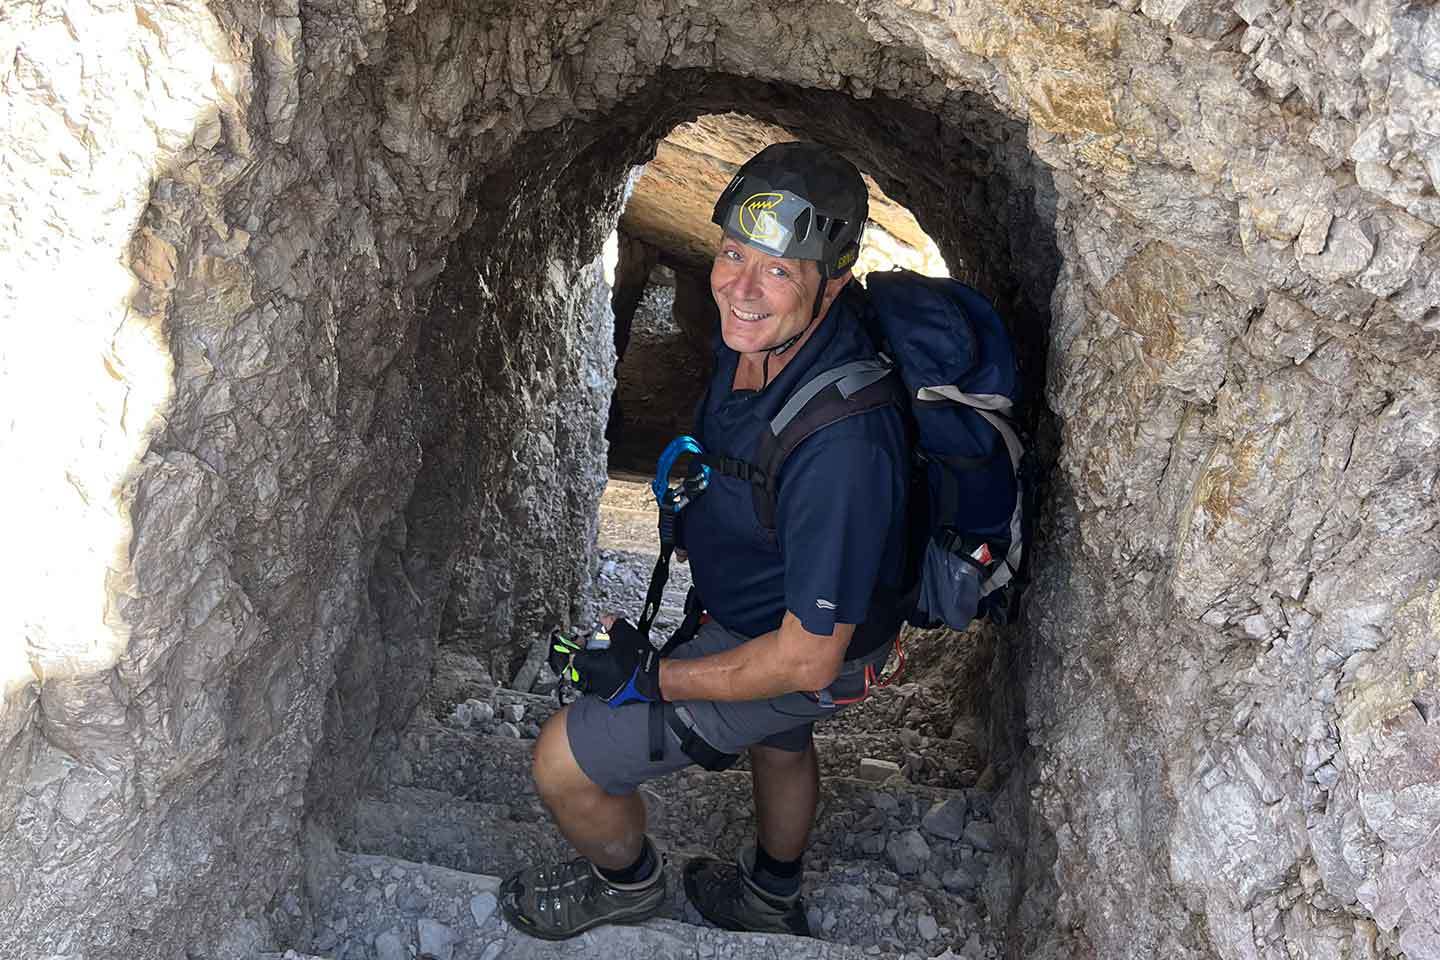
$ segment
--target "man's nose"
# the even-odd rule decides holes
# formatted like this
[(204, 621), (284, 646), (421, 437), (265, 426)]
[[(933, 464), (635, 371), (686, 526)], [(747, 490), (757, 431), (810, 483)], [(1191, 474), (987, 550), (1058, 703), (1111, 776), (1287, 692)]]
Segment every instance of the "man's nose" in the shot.
[(757, 265), (748, 263), (741, 266), (734, 279), (732, 287), (732, 293), (736, 298), (748, 300), (758, 298), (761, 294), (759, 269)]

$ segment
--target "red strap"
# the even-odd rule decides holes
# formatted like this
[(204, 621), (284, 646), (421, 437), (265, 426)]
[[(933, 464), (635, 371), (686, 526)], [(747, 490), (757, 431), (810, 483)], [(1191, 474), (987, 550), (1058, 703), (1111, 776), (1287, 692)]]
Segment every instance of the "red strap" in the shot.
[(901, 642), (901, 633), (897, 633), (894, 643), (894, 648), (896, 652), (898, 660), (895, 670), (886, 678), (878, 682), (878, 686), (882, 688), (889, 686), (903, 671), (905, 666), (906, 661), (903, 646)]
[(894, 643), (894, 648), (899, 659), (896, 668), (887, 678), (880, 679), (873, 664), (867, 664), (863, 670), (864, 685), (862, 691), (858, 696), (847, 698), (832, 698), (833, 705), (842, 706), (862, 701), (868, 697), (873, 692), (872, 688), (877, 689), (889, 686), (900, 674), (903, 670), (905, 665), (905, 656), (899, 633), (897, 633)]

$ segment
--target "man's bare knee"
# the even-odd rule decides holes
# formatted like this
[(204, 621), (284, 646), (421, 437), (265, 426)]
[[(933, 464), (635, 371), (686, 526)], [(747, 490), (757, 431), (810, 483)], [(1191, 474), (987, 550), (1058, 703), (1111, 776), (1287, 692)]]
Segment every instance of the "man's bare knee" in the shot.
[(573, 795), (576, 791), (600, 789), (581, 770), (570, 749), (566, 724), (569, 710), (568, 706), (550, 718), (544, 725), (535, 746), (532, 758), (532, 772), (540, 798), (549, 806), (554, 796)]

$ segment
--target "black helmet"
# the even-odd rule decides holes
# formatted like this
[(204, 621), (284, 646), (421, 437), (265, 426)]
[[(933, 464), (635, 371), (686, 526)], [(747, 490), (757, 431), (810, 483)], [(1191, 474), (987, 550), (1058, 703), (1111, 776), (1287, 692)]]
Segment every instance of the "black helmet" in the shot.
[(769, 145), (745, 163), (719, 197), (711, 219), (735, 239), (777, 257), (818, 261), (823, 279), (834, 278), (853, 265), (858, 254), (861, 234), (868, 214), (868, 191), (856, 166), (828, 148), (816, 143), (793, 142)]

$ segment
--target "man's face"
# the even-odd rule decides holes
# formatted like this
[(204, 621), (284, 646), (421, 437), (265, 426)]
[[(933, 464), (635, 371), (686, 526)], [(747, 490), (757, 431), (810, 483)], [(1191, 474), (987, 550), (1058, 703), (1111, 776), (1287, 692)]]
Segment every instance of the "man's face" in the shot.
[(723, 340), (727, 346), (741, 354), (754, 354), (769, 349), (802, 332), (810, 323), (816, 295), (821, 281), (818, 266), (814, 261), (778, 258), (726, 236), (712, 266), (711, 289), (720, 313)]

